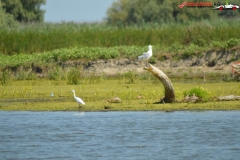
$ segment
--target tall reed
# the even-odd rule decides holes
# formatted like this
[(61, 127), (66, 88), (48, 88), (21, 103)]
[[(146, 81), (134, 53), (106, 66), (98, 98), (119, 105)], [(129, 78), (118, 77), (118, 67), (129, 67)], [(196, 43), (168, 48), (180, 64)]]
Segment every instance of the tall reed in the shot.
[(89, 24), (85, 23), (81, 24), (73, 23), (67, 23), (55, 24), (51, 23), (30, 25), (22, 26), (17, 29), (0, 29), (0, 53), (10, 55), (24, 53), (32, 54), (46, 51), (50, 51), (55, 49), (75, 47), (77, 46), (98, 47), (129, 46), (144, 46), (150, 44), (168, 47), (178, 42), (181, 45), (187, 45), (193, 43), (202, 46), (206, 45), (210, 42), (215, 41), (226, 41), (232, 38), (239, 39), (240, 35), (235, 33), (240, 33), (240, 21), (226, 20), (215, 20), (217, 21), (212, 21), (190, 22), (186, 24), (174, 23), (163, 24), (155, 23), (123, 27), (111, 26), (104, 23), (91, 23)]

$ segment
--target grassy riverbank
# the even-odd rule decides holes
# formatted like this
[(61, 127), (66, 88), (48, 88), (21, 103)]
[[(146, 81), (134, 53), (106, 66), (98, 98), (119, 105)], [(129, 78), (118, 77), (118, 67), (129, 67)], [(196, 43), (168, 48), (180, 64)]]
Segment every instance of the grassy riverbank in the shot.
[[(50, 51), (46, 52), (31, 54), (16, 54), (11, 56), (7, 55), (0, 54), (0, 68), (8, 67), (29, 66), (33, 64), (38, 65), (43, 65), (47, 66), (52, 65), (57, 65), (54, 63), (64, 62), (70, 60), (75, 60), (80, 59), (86, 61), (101, 59), (124, 58), (130, 58), (134, 59), (141, 53), (145, 52), (147, 49), (147, 45), (139, 47), (140, 46), (123, 46), (107, 47), (109, 48), (103, 47), (85, 47), (81, 46), (70, 48), (63, 48)], [(233, 49), (235, 50), (240, 48), (240, 39), (233, 39), (233, 38), (226, 41), (220, 42), (213, 41), (206, 46), (199, 46), (195, 44), (184, 46), (177, 44), (167, 47), (163, 48), (159, 45), (154, 46), (154, 57), (150, 60), (153, 62), (157, 60), (162, 60), (164, 54), (178, 55), (174, 57), (178, 59), (186, 58), (193, 55), (196, 55), (201, 57), (203, 52), (218, 50), (222, 50)]]
[[(1, 93), (0, 94), (0, 110), (14, 111), (15, 110), (46, 111), (75, 111), (79, 110), (84, 111), (143, 111), (156, 110), (164, 111), (187, 110), (240, 110), (240, 106), (239, 101), (218, 102), (215, 97), (234, 94), (235, 95), (240, 95), (240, 84), (236, 82), (226, 83), (221, 82), (219, 83), (184, 83), (174, 82), (175, 91), (177, 100), (182, 100), (184, 97), (183, 92), (199, 86), (207, 90), (210, 95), (210, 102), (192, 103), (155, 104), (153, 104), (163, 97), (164, 91), (162, 86), (159, 81), (149, 80), (140, 81), (134, 84), (127, 84), (120, 80), (105, 80), (98, 83), (92, 84), (68, 85), (63, 81), (57, 84), (53, 81), (45, 81), (34, 80), (32, 81), (16, 81), (8, 86), (0, 86)], [(74, 101), (72, 92), (70, 92), (73, 88), (76, 92), (77, 96), (81, 97), (86, 102), (86, 106), (78, 108), (78, 104)], [(123, 101), (120, 103), (113, 103), (107, 102), (115, 97), (119, 97)], [(53, 92), (54, 96), (50, 96)]]
[[(104, 23), (95, 23), (83, 24), (69, 23), (53, 24), (49, 23), (43, 24), (33, 24), (11, 29), (4, 29), (0, 30), (0, 80), (5, 84), (5, 80), (8, 77), (18, 80), (33, 80), (37, 77), (36, 73), (41, 74), (40, 76), (52, 77), (51, 73), (67, 73), (67, 71), (61, 72), (62, 68), (67, 61), (79, 61), (85, 69), (90, 61), (102, 59), (121, 59), (125, 58), (134, 59), (140, 54), (147, 50), (147, 44), (153, 45), (153, 57), (149, 60), (152, 64), (170, 57), (174, 60), (185, 59), (192, 56), (203, 57), (206, 53), (217, 52), (229, 53), (233, 55), (240, 49), (240, 41), (239, 30), (240, 21), (221, 20), (211, 21), (191, 22), (183, 24), (179, 23), (155, 24), (143, 24), (140, 26), (111, 26)], [(233, 56), (228, 62), (239, 60), (238, 56)], [(73, 66), (67, 66), (68, 68)]]

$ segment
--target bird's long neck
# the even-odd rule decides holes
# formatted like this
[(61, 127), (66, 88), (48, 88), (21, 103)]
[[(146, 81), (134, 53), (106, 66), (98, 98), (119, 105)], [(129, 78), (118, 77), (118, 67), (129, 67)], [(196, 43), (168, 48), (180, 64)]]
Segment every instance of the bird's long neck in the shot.
[(149, 52), (152, 56), (152, 48), (149, 48), (148, 54)]
[(76, 99), (75, 92), (72, 92), (74, 93), (74, 96)]

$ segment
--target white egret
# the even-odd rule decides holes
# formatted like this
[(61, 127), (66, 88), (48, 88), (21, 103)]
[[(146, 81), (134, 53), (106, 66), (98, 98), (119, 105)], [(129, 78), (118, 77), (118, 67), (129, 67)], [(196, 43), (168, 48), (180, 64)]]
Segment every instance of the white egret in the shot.
[(75, 91), (76, 90), (72, 90), (72, 91), (74, 94), (74, 98), (78, 103), (80, 108), (81, 103), (83, 105), (85, 105), (85, 103), (81, 98), (77, 97), (76, 98)]
[(150, 44), (148, 47), (148, 51), (144, 53), (140, 56), (138, 56), (138, 61), (148, 61), (152, 56), (152, 47)]

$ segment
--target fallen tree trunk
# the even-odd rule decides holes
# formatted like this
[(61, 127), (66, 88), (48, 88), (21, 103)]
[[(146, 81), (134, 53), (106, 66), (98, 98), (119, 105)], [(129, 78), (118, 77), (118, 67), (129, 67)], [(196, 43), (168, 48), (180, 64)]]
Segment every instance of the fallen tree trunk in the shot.
[(170, 103), (175, 101), (175, 94), (173, 86), (170, 79), (166, 76), (166, 74), (162, 72), (162, 71), (155, 67), (150, 64), (149, 65), (148, 67), (144, 67), (144, 70), (146, 70), (150, 72), (156, 77), (158, 78), (164, 87), (165, 89), (165, 96), (162, 98), (161, 98), (159, 103)]
[(240, 100), (240, 96), (230, 95), (228, 96), (222, 96), (218, 97), (218, 100), (223, 101), (237, 100)]

